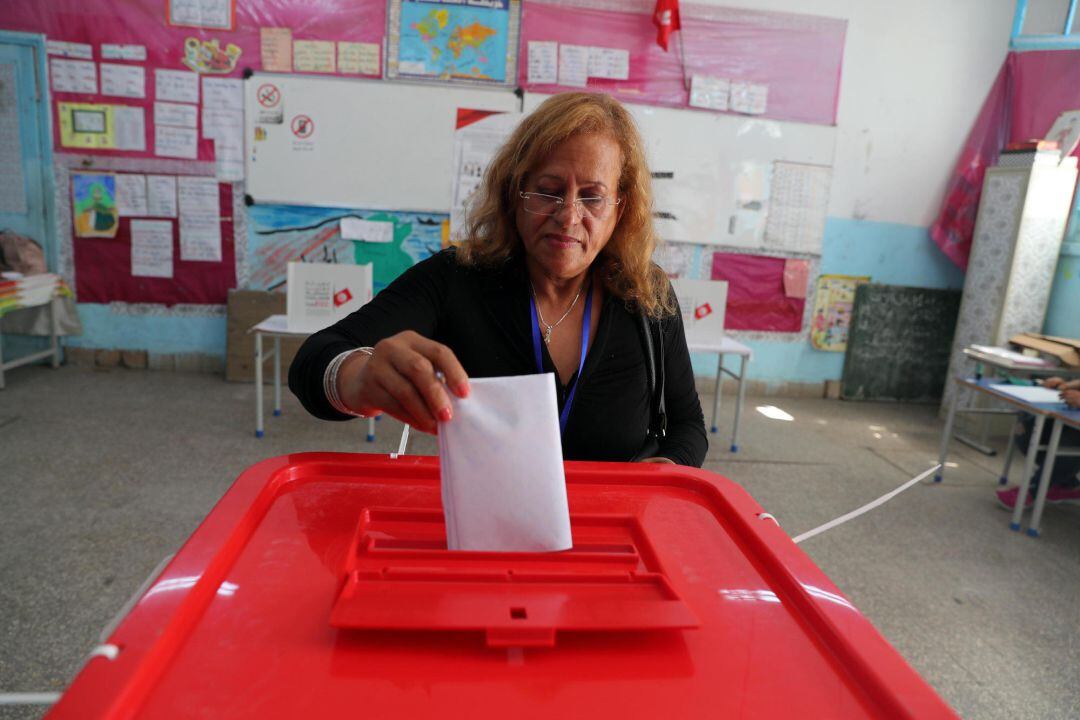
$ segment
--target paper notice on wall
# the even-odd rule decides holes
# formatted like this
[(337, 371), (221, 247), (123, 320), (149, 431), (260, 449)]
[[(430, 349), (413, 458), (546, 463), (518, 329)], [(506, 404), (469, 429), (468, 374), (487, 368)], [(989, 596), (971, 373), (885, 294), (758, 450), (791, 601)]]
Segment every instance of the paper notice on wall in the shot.
[(329, 73), (334, 73), (336, 68), (335, 61), (335, 45), (334, 41), (296, 40), (293, 44), (293, 56), (294, 70), (298, 72)]
[(768, 85), (747, 82), (733, 81), (730, 85), (730, 109), (735, 112), (747, 114), (762, 114), (766, 112), (767, 107)]
[(173, 223), (168, 220), (132, 220), (130, 224), (131, 246), (131, 275), (138, 277), (154, 277), (173, 278)]
[(165, 102), (154, 102), (154, 125), (165, 125), (177, 127), (196, 128), (198, 124), (198, 107), (195, 105)]
[(108, 44), (102, 44), (100, 47), (101, 57), (105, 60), (118, 60), (145, 61), (147, 58), (146, 46), (142, 45)]
[(141, 174), (116, 174), (116, 202), (118, 214), (128, 217), (149, 215), (146, 176)]
[(178, 183), (179, 214), (181, 261), (203, 261), (220, 262), (222, 258), (220, 204), (218, 182), (215, 178), (180, 176)]
[(588, 48), (588, 76), (591, 77), (620, 80), (629, 80), (629, 51), (624, 49), (597, 47), (593, 46)]
[(693, 75), (691, 82), (691, 89), (689, 102), (690, 106), (722, 111), (729, 110), (730, 83), (729, 79), (702, 75)]
[(553, 41), (528, 41), (528, 50), (527, 82), (531, 84), (555, 84), (558, 80), (558, 43)]
[(177, 184), (175, 176), (159, 175), (147, 175), (147, 216), (158, 217), (177, 218)]
[(380, 75), (380, 45), (373, 43), (359, 43), (338, 41), (337, 46), (338, 53), (337, 58), (338, 72), (350, 74), (373, 75)]
[(170, 25), (177, 26), (198, 27), (225, 30), (232, 30), (235, 10), (234, 0), (171, 0), (167, 3), (169, 11), (168, 20)]
[(69, 42), (51, 40), (47, 40), (46, 45), (48, 55), (76, 59), (91, 60), (93, 57), (92, 45), (88, 44)]
[(208, 139), (215, 139), (223, 132), (230, 132), (234, 129), (242, 133), (244, 114), (242, 110), (233, 110), (209, 108), (203, 107), (202, 112), (202, 137)]
[(169, 157), (187, 159), (197, 159), (198, 135), (197, 130), (193, 128), (176, 127), (165, 125), (155, 125), (155, 147), (154, 154), (161, 157)]
[(784, 292), (787, 297), (805, 299), (807, 295), (809, 274), (809, 260), (789, 258), (785, 260), (783, 275)]
[(124, 65), (109, 63), (100, 63), (101, 79), (101, 94), (105, 95), (132, 98), (145, 98), (145, 71), (142, 66)]
[(563, 44), (559, 48), (558, 84), (569, 87), (586, 87), (588, 78), (589, 47)]
[(481, 184), (485, 170), (497, 151), (509, 137), (523, 116), (517, 113), (500, 113), (490, 114), (472, 122), (463, 122), (464, 118), (471, 118), (476, 111), (458, 109), (458, 126), (454, 132), (452, 183), (452, 201), (450, 223), (451, 240), (460, 241), (473, 193)]
[(244, 156), (243, 129), (242, 125), (233, 125), (220, 128), (216, 133), (214, 138), (215, 158), (215, 176), (219, 181), (233, 182), (242, 180), (244, 176)]
[(293, 68), (292, 55), (292, 32), (290, 28), (269, 28), (265, 27), (260, 29), (262, 70), (268, 72), (291, 72)]
[(824, 232), (831, 178), (831, 167), (825, 166), (777, 161), (773, 166), (771, 189), (764, 240), (764, 246), (768, 248), (817, 254), (821, 254), (821, 245)]
[(155, 69), (155, 99), (160, 100), (187, 103), (199, 103), (199, 75), (193, 72)]
[(50, 60), (52, 88), (55, 92), (64, 92), (96, 94), (98, 90), (96, 64), (88, 61), (58, 59), (54, 58)]
[(203, 108), (209, 108), (243, 110), (243, 81), (238, 79), (203, 77), (202, 81), (203, 103)]
[(143, 107), (125, 106), (112, 106), (112, 115), (114, 122), (115, 134), (115, 148), (119, 150), (140, 151), (146, 151), (146, 134), (145, 113)]
[(393, 239), (393, 231), (394, 225), (392, 221), (371, 221), (353, 217), (343, 217), (340, 221), (340, 232), (342, 239), (375, 243), (391, 243)]

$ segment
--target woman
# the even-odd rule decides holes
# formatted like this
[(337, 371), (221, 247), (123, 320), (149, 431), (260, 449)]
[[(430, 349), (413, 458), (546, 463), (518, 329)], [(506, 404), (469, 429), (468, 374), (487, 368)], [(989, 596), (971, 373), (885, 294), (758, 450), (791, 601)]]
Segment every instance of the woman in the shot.
[[(438, 421), (452, 421), (448, 391), (466, 398), (469, 378), (555, 372), (564, 458), (615, 461), (636, 459), (701, 466), (708, 446), (680, 315), (668, 280), (650, 260), (655, 246), (650, 179), (641, 140), (630, 116), (618, 102), (602, 94), (570, 93), (550, 98), (521, 123), (491, 162), (466, 225), (467, 242), (413, 266), (360, 310), (306, 340), (290, 367), (289, 386), (312, 414), (328, 420), (386, 412), (424, 431), (435, 432)], [(657, 448), (646, 439), (655, 410), (650, 398), (642, 314), (661, 327), (663, 353), (667, 431)]]

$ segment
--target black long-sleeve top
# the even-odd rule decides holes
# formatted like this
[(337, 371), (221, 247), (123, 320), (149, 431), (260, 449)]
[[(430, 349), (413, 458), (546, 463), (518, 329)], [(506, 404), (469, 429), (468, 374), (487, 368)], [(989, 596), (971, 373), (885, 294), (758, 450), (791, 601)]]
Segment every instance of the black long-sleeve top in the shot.
[[(532, 343), (529, 286), (523, 260), (511, 260), (498, 269), (471, 268), (458, 264), (453, 250), (444, 251), (413, 266), (384, 289), (369, 303), (332, 326), (309, 336), (295, 357), (289, 371), (289, 387), (309, 412), (325, 420), (344, 420), (350, 417), (335, 410), (325, 396), (323, 380), (326, 369), (335, 356), (354, 347), (373, 346), (380, 340), (408, 329), (449, 346), (471, 378), (532, 374), (537, 371)], [(595, 338), (589, 348), (563, 438), (563, 458), (570, 460), (628, 461), (644, 446), (652, 411), (640, 319), (621, 299), (605, 294)], [(707, 439), (680, 313), (663, 320), (665, 363), (665, 397), (668, 427), (657, 454), (681, 464), (700, 467), (707, 451)], [(555, 383), (560, 413), (569, 393)], [(542, 346), (544, 372), (555, 372), (550, 356)]]

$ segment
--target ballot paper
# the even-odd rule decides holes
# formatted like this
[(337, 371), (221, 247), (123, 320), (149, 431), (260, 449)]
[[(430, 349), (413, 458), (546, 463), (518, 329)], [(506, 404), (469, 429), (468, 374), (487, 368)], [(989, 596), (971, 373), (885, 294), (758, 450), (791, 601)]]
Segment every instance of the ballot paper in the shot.
[(1037, 404), (1058, 404), (1062, 403), (1059, 390), (1036, 386), (1022, 386), (1002, 383), (989, 386), (994, 390), (1016, 398), (1022, 401)]
[(464, 399), (451, 396), (453, 419), (440, 424), (438, 437), (443, 502), (449, 550), (532, 552), (555, 551), (572, 548), (572, 542), (553, 373), (520, 376), (470, 379), (470, 396)]

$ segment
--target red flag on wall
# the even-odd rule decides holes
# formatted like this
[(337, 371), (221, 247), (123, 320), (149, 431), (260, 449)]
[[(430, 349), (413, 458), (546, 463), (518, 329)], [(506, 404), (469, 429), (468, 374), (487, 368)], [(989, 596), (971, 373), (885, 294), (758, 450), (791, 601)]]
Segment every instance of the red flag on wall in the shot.
[(668, 51), (668, 43), (671, 33), (680, 29), (680, 22), (678, 0), (657, 0), (653, 16), (653, 22), (657, 27), (657, 43), (664, 51)]

